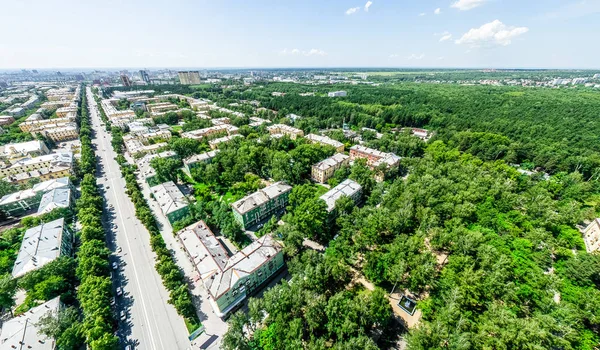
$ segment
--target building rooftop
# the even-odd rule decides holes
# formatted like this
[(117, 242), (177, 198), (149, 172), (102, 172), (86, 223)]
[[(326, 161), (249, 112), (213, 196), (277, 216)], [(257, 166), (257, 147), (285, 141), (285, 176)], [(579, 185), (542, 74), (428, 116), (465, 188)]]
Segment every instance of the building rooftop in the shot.
[(189, 157), (183, 160), (184, 164), (192, 164), (208, 160), (214, 158), (219, 151), (219, 149), (199, 154), (196, 154)]
[(314, 134), (310, 134), (305, 137), (305, 138), (311, 141), (332, 146), (335, 148), (343, 147), (344, 145), (343, 143), (325, 136), (318, 135)]
[(162, 211), (166, 215), (188, 206), (188, 202), (185, 196), (179, 189), (176, 184), (171, 181), (152, 187), (151, 189), (155, 199), (157, 200)]
[(0, 146), (0, 152), (5, 156), (9, 156), (17, 154), (24, 155), (34, 152), (43, 152), (47, 150), (47, 148), (43, 142), (38, 140), (25, 142), (17, 143), (13, 143), (7, 144), (3, 146)]
[(233, 203), (232, 206), (234, 210), (243, 215), (245, 213), (253, 209), (262, 205), (270, 200), (275, 198), (284, 193), (291, 191), (292, 187), (282, 182), (277, 182), (273, 184), (255, 192)]
[(225, 249), (204, 222), (200, 221), (180, 231), (178, 235), (188, 254), (193, 259), (193, 263), (210, 294), (216, 299), (232, 288), (239, 279), (245, 277), (270, 260), (281, 250), (281, 246), (269, 235), (264, 236), (230, 257)]
[(209, 141), (209, 145), (212, 147), (214, 147), (221, 143), (227, 142), (235, 138), (244, 136), (237, 134), (234, 135), (226, 136)]
[(53, 189), (43, 195), (38, 209), (37, 214), (44, 214), (52, 211), (57, 208), (68, 208), (71, 203), (71, 188), (67, 187)]
[(350, 148), (350, 150), (354, 150), (358, 152), (368, 154), (373, 156), (382, 158), (389, 154), (386, 153), (375, 149), (370, 148), (360, 145), (355, 145)]
[(15, 278), (22, 276), (31, 271), (38, 269), (51, 262), (60, 256), (63, 230), (64, 230), (64, 217), (56, 220), (31, 228), (26, 231), (15, 263), (13, 268), (12, 275)]
[(321, 196), (319, 197), (326, 202), (327, 206), (327, 211), (330, 212), (335, 208), (335, 204), (337, 200), (343, 196), (346, 196), (350, 197), (355, 194), (362, 189), (360, 185), (356, 182), (350, 179), (347, 179), (342, 182)]
[(336, 153), (336, 154), (319, 162), (314, 165), (313, 166), (320, 170), (324, 171), (339, 164), (349, 158), (349, 156), (341, 153)]
[(0, 200), (0, 206), (19, 201), (25, 199), (33, 197), (40, 192), (46, 192), (58, 188), (66, 187), (70, 185), (70, 181), (68, 177), (63, 177), (63, 178), (48, 180), (37, 184), (33, 186), (33, 188), (20, 191), (5, 195)]
[(58, 311), (60, 306), (59, 296), (33, 308), (21, 315), (4, 322), (0, 335), (0, 350), (30, 349), (33, 350), (53, 350), (55, 347), (55, 340), (38, 333), (38, 327), (36, 326), (41, 318), (51, 312), (54, 313)]

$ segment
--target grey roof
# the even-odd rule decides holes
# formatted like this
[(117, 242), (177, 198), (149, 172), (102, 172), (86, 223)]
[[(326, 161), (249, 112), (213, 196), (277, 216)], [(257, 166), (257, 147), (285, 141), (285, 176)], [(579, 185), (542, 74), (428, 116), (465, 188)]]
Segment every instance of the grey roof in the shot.
[(51, 312), (55, 313), (59, 310), (60, 304), (59, 296), (48, 301), (43, 304), (33, 308), (21, 315), (13, 318), (7, 321), (3, 324), (0, 336), (0, 350), (30, 349), (35, 350), (53, 350), (55, 347), (55, 340), (38, 333), (38, 328), (36, 325), (42, 317)]
[(54, 260), (60, 256), (63, 231), (64, 229), (64, 217), (29, 229), (25, 233), (16, 261), (13, 268), (12, 275), (16, 278), (24, 275), (28, 272), (38, 269)]
[(249, 275), (262, 265), (270, 260), (281, 250), (281, 246), (269, 235), (264, 236), (230, 257), (225, 249), (204, 222), (200, 221), (180, 231), (178, 236), (201, 278), (210, 294), (216, 299), (232, 288), (239, 279)]
[(310, 134), (305, 137), (305, 138), (313, 142), (332, 146), (335, 148), (343, 147), (344, 145), (343, 143), (333, 139), (326, 136), (318, 135), (314, 134)]
[(215, 157), (216, 155), (219, 151), (218, 149), (200, 154), (196, 154), (189, 157), (183, 160), (184, 164), (188, 164), (187, 165), (196, 163), (209, 160)]
[(232, 206), (234, 210), (243, 215), (245, 213), (255, 208), (260, 206), (284, 193), (291, 191), (292, 187), (282, 182), (277, 182), (249, 195), (233, 203)]
[(350, 157), (341, 153), (337, 153), (332, 156), (323, 160), (320, 162), (313, 165), (316, 168), (323, 171), (335, 166), (343, 162), (349, 158)]
[(70, 186), (70, 180), (67, 176), (62, 178), (54, 179), (45, 181), (37, 184), (30, 189), (20, 191), (3, 196), (0, 200), (0, 205), (11, 203), (24, 199), (34, 197), (37, 193), (42, 192), (46, 192), (57, 188), (61, 188)]
[(328, 213), (335, 209), (335, 204), (337, 200), (343, 196), (351, 197), (358, 192), (363, 188), (356, 182), (350, 179), (346, 179), (341, 183), (336, 186), (332, 189), (319, 197), (326, 202)]
[(64, 188), (60, 188), (54, 189), (48, 192), (43, 195), (37, 212), (38, 214), (42, 214), (47, 213), (51, 211), (56, 208), (66, 208), (70, 206), (71, 200), (71, 189), (68, 187)]
[(188, 206), (188, 202), (185, 196), (179, 189), (175, 183), (170, 181), (158, 185), (151, 188), (155, 198), (158, 202), (161, 209), (164, 214), (167, 215), (180, 209)]

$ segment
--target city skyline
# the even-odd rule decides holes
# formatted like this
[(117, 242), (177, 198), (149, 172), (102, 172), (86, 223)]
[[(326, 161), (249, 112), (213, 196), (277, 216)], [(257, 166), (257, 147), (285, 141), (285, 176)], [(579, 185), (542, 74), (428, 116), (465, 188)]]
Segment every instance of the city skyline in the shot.
[[(307, 68), (359, 67), (444, 68), (512, 68), (589, 69), (598, 68), (597, 58), (600, 48), (594, 45), (594, 34), (600, 30), (600, 0), (572, 1), (552, 0), (523, 3), (513, 0), (439, 0), (395, 4), (390, 1), (339, 0), (323, 3), (318, 1), (290, 2), (285, 5), (259, 1), (249, 4), (239, 1), (220, 3), (180, 1), (164, 4), (154, 1), (128, 1), (124, 3), (83, 4), (71, 0), (42, 2), (34, 0), (27, 3), (9, 3), (4, 5), (0, 20), (8, 28), (20, 28), (0, 42), (0, 69), (132, 68)], [(28, 18), (27, 26), (23, 26), (23, 18)], [(27, 16), (14, 16), (22, 12)]]

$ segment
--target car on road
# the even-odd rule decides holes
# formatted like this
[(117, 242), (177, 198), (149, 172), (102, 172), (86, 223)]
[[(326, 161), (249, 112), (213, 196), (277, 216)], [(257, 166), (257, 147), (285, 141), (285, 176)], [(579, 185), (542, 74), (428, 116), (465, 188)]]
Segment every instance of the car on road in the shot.
[(113, 298), (111, 298), (110, 304), (111, 306), (115, 306), (116, 304), (116, 300), (113, 296)]
[(113, 270), (117, 270), (118, 268), (118, 264), (117, 262), (113, 262), (112, 264), (112, 268)]
[(116, 251), (118, 252), (116, 253), (121, 253), (122, 251), (122, 247), (118, 247)]
[(126, 312), (124, 311), (120, 311), (120, 319), (122, 320), (126, 320), (127, 318)]
[(121, 296), (123, 293), (123, 291), (121, 287), (117, 287), (116, 292), (117, 296)]

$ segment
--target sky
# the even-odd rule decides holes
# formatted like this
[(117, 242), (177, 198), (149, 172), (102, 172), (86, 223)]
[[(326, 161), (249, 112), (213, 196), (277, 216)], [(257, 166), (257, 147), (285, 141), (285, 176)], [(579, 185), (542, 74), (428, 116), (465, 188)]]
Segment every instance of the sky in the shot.
[(522, 68), (600, 68), (600, 0), (276, 0), (172, 0), (168, 1), (150, 0), (92, 1), (70, 0), (0, 0), (0, 22), (4, 31), (0, 43), (0, 69), (33, 68), (213, 68), (308, 67), (391, 67)]

